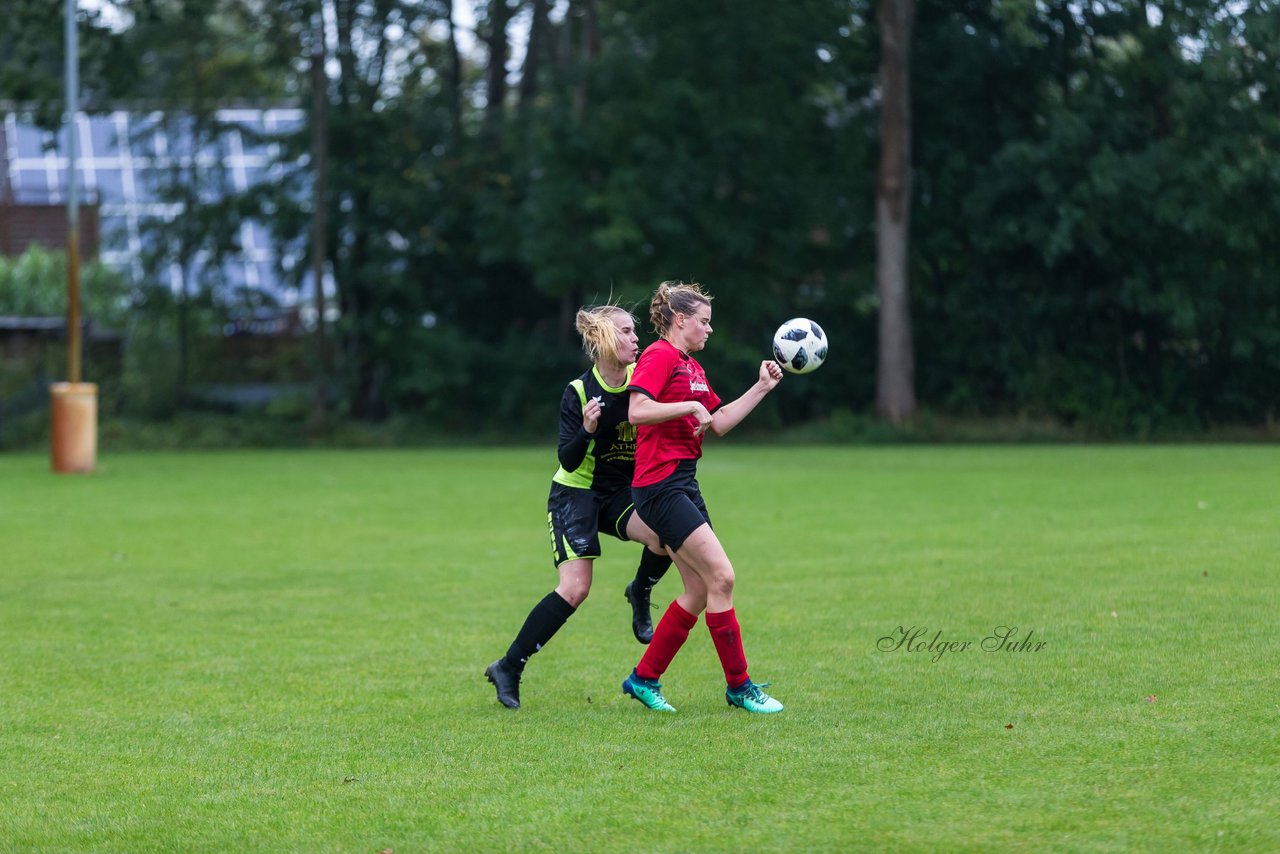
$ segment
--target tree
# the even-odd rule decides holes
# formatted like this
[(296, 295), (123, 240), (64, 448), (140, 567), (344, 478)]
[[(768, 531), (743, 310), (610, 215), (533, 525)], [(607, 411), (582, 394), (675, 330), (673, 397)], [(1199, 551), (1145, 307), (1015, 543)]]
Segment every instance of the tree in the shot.
[(897, 424), (906, 421), (915, 413), (914, 365), (909, 286), (909, 252), (911, 188), (910, 50), (915, 13), (915, 0), (881, 0), (878, 15), (881, 37), (881, 151), (876, 193), (877, 257), (876, 283), (880, 306), (876, 406), (880, 415)]
[(543, 72), (550, 50), (549, 37), (551, 33), (551, 24), (548, 18), (549, 8), (549, 0), (532, 0), (531, 17), (524, 61), (519, 84), (519, 102), (518, 109), (522, 119), (526, 119), (535, 99), (538, 95)]
[[(345, 414), (422, 416), (443, 427), (503, 430), (547, 424), (542, 410), (577, 359), (566, 309), (590, 299), (642, 300), (662, 278), (699, 279), (720, 296), (712, 370), (748, 367), (780, 320), (802, 314), (823, 322), (835, 345), (819, 383), (786, 383), (766, 408), (781, 422), (861, 409), (872, 398), (884, 419), (906, 421), (922, 399), (943, 412), (1039, 416), (1117, 433), (1151, 425), (1273, 418), (1280, 382), (1280, 295), (1273, 286), (1280, 232), (1280, 121), (1276, 2), (1112, 0), (809, 0), (690, 4), (673, 0), (485, 0), (477, 2), (479, 49), (468, 55), (452, 13), (462, 0), (117, 0), (130, 25), (93, 49), (121, 57), (110, 77), (138, 84), (117, 92), (190, 114), (193, 103), (213, 115), (227, 97), (306, 104), (316, 19), (325, 2), (330, 41), (329, 120), (282, 141), (283, 186), (258, 188), (258, 198), (291, 258), (305, 258), (313, 208), (309, 136), (323, 133), (331, 156), (325, 219), (340, 312), (334, 354)], [(169, 259), (235, 248), (218, 235), (241, 208), (199, 210), (199, 193), (183, 197), (190, 214), (161, 232), (179, 244)], [(53, 73), (49, 47), (0, 58), (5, 81)], [(33, 44), (52, 45), (46, 0), (17, 0)], [(507, 90), (507, 42), (530, 22), (522, 77)], [(0, 21), (0, 50), (18, 44)], [(176, 183), (217, 182), (211, 170)]]
[(133, 18), (133, 25), (120, 36), (123, 52), (137, 58), (130, 77), (121, 81), (119, 94), (162, 107), (145, 132), (164, 138), (169, 152), (159, 185), (153, 188), (159, 198), (175, 207), (175, 215), (146, 221), (144, 239), (149, 248), (144, 259), (155, 286), (169, 287), (167, 271), (176, 267), (180, 279), (176, 294), (177, 380), (180, 398), (190, 378), (192, 328), (190, 307), (195, 301), (207, 302), (218, 296), (221, 259), (239, 251), (238, 232), (241, 216), (231, 179), (221, 157), (206, 156), (221, 147), (227, 126), (217, 115), (220, 107), (238, 97), (271, 93), (270, 75), (254, 55), (261, 41), (249, 25), (253, 8), (237, 0), (178, 0), (162, 4), (147, 0), (122, 0), (119, 7)]
[(508, 27), (513, 13), (507, 0), (488, 0), (485, 10), (484, 40), (488, 51), (485, 118), (486, 132), (495, 136), (501, 133), (505, 114), (505, 105), (507, 90), (507, 70), (506, 65), (510, 50)]
[(1085, 6), (1064, 0), (1046, 3), (922, 3), (916, 43), (925, 60), (912, 69), (919, 126), (916, 169), (919, 224), (914, 252), (920, 280), (916, 305), (922, 338), (939, 343), (921, 367), (921, 385), (940, 405), (977, 414), (1026, 413), (1108, 436), (1169, 427), (1193, 430), (1215, 421), (1264, 421), (1276, 395), (1278, 294), (1264, 283), (1277, 266), (1274, 234), (1280, 208), (1264, 177), (1280, 160), (1277, 66), (1267, 60), (1277, 39), (1274, 9), (1200, 1), (1161, 5), (1158, 16), (1138, 1)]
[[(0, 101), (31, 107), (37, 124), (50, 130), (59, 126), (64, 108), (65, 5), (63, 0), (8, 0), (0, 17)], [(82, 84), (80, 98), (82, 111), (93, 112), (103, 108), (135, 66), (135, 61), (114, 37), (110, 29), (102, 25), (100, 11), (77, 9), (80, 55), (79, 60)]]

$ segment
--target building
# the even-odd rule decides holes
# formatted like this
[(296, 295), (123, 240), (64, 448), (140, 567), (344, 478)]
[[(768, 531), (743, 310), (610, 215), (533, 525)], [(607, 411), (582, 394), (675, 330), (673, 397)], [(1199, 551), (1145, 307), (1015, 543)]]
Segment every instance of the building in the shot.
[[(194, 164), (219, 178), (199, 190), (205, 201), (222, 186), (227, 193), (241, 193), (283, 176), (280, 137), (302, 128), (304, 116), (298, 109), (225, 109), (214, 114), (221, 131), (216, 144), (195, 148), (189, 120), (160, 113), (117, 111), (108, 114), (78, 115), (74, 125), (77, 136), (83, 257), (99, 257), (104, 263), (129, 272), (135, 282), (147, 281), (147, 257), (162, 257), (165, 228), (183, 210), (166, 191), (180, 171)], [(15, 255), (33, 242), (61, 249), (66, 244), (66, 127), (53, 134), (34, 125), (24, 113), (0, 113), (0, 253)], [(219, 265), (210, 277), (230, 293), (243, 288), (270, 296), (272, 301), (292, 306), (299, 294), (277, 271), (297, 269), (303, 276), (302, 294), (310, 294), (305, 258), (277, 248), (264, 222), (246, 221), (236, 235), (239, 251)], [(177, 291), (182, 287), (182, 269), (174, 262), (159, 270), (160, 281)], [(195, 266), (201, 269), (208, 259), (197, 256)]]

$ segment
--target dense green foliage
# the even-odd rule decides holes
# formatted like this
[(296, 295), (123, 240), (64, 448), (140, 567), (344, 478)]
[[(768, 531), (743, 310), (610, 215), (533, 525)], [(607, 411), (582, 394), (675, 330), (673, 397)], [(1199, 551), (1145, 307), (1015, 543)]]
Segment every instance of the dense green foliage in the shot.
[[(1159, 423), (1273, 419), (1280, 355), (1280, 243), (1271, 238), (1280, 226), (1280, 73), (1274, 61), (1280, 38), (1274, 3), (1240, 4), (1231, 11), (1211, 2), (1163, 7), (1165, 18), (1153, 26), (1142, 3), (1095, 4), (1095, 14), (1078, 21), (1070, 3), (1039, 4), (1047, 12), (1019, 23), (983, 15), (960, 16), (931, 6), (920, 27), (918, 165), (924, 186), (916, 213), (920, 327), (961, 346), (921, 347), (925, 398), (981, 409), (1014, 407), (1116, 430)], [(954, 57), (934, 65), (925, 56)]]
[[(41, 440), (48, 427), (47, 408), (49, 399), (48, 384), (66, 378), (66, 347), (59, 332), (36, 329), (32, 325), (66, 319), (67, 266), (64, 254), (34, 247), (15, 260), (0, 256), (0, 317), (29, 319), (26, 330), (8, 331), (0, 349), (0, 448), (29, 445)], [(92, 378), (109, 383), (108, 407), (116, 403), (122, 372), (119, 337), (134, 325), (136, 315), (130, 308), (130, 284), (120, 272), (95, 262), (81, 266), (85, 344), (82, 355)]]
[[(750, 449), (719, 446), (704, 459), (700, 480), (739, 577), (735, 598), (752, 673), (788, 706), (782, 714), (760, 720), (724, 705), (722, 673), (701, 620), (663, 680), (679, 714), (654, 715), (620, 693), (619, 682), (640, 656), (621, 589), (634, 571), (637, 547), (607, 539), (591, 596), (526, 670), (520, 712), (501, 709), (481, 671), (504, 650), (529, 608), (553, 586), (542, 501), (555, 460), (552, 451), (336, 452), (112, 455), (95, 477), (51, 477), (44, 456), (0, 456), (0, 616), (6, 650), (0, 660), (0, 848), (19, 851), (800, 851), (1273, 851), (1280, 847), (1280, 770), (1275, 680), (1280, 452), (1270, 447)], [(948, 652), (876, 648), (901, 625), (976, 647)], [(975, 645), (1005, 624), (1047, 646), (985, 653)], [(806, 512), (782, 514), (760, 495), (800, 495)], [(673, 576), (654, 589), (659, 608), (679, 589)]]
[[(699, 280), (715, 292), (717, 333), (705, 358), (722, 388), (746, 383), (777, 322), (801, 313), (821, 320), (834, 340), (831, 359), (818, 376), (785, 384), (759, 417), (779, 423), (868, 410), (874, 389), (875, 327), (873, 183), (877, 153), (877, 37), (871, 0), (687, 4), (660, 0), (573, 0), (546, 18), (547, 2), (500, 0), (477, 4), (476, 46), (468, 49), (448, 22), (458, 2), (420, 1), (334, 4), (328, 17), (328, 247), (341, 315), (331, 337), (334, 387), (342, 412), (377, 418), (409, 412), (450, 428), (548, 425), (559, 385), (581, 365), (569, 319), (573, 307), (613, 296), (640, 305), (663, 279)], [(914, 151), (911, 275), (919, 397), (931, 411), (978, 417), (1021, 415), (1056, 420), (1099, 436), (1273, 421), (1280, 390), (1280, 89), (1280, 10), (1272, 0), (1233, 4), (1214, 2), (919, 0), (913, 53)], [(117, 98), (140, 98), (200, 117), (222, 101), (310, 101), (309, 62), (321, 0), (261, 4), (237, 0), (118, 0), (129, 24), (109, 37), (94, 29), (93, 58), (114, 50), (124, 57), (103, 79)], [(309, 245), (310, 130), (285, 142), (288, 177), (277, 189), (210, 210), (200, 203), (202, 174), (175, 175), (175, 197), (189, 212), (170, 229), (166, 261), (234, 250), (235, 220), (258, 211), (299, 258)], [(485, 66), (512, 14), (528, 44), (525, 60), (508, 60), (510, 87)], [(188, 282), (192, 300), (217, 282)]]
[[(30, 249), (21, 256), (13, 259), (0, 256), (0, 316), (62, 317), (66, 311), (67, 268), (65, 253), (49, 251), (37, 246)], [(84, 264), (80, 271), (83, 290), (83, 312), (94, 322), (108, 328), (118, 328), (126, 322), (129, 311), (130, 292), (128, 282), (122, 274), (100, 263)]]

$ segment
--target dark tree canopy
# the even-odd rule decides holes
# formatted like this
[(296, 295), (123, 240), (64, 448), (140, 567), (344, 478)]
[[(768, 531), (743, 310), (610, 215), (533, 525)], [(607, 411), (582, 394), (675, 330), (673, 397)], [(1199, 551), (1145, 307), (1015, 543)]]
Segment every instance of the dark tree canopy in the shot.
[[(779, 321), (801, 314), (820, 320), (833, 342), (822, 373), (785, 384), (760, 415), (762, 425), (872, 411), (877, 375), (876, 192), (883, 101), (878, 4), (857, 0), (679, 3), (663, 0), (493, 0), (474, 4), (475, 33), (459, 29), (461, 0), (322, 0), (256, 3), (245, 0), (120, 0), (128, 26), (113, 31), (84, 16), (88, 103), (143, 101), (198, 116), (225, 101), (310, 104), (309, 60), (322, 18), (329, 23), (327, 242), (340, 311), (332, 353), (343, 412), (369, 417), (412, 413), (453, 429), (548, 430), (558, 389), (582, 362), (568, 318), (577, 304), (614, 298), (641, 304), (662, 279), (699, 280), (716, 295), (716, 340), (706, 359), (727, 377), (749, 375)], [(925, 410), (968, 415), (1032, 415), (1085, 426), (1102, 434), (1273, 420), (1280, 393), (1280, 191), (1280, 11), (1274, 2), (916, 1), (910, 65), (909, 248), (905, 257), (917, 398)], [(19, 0), (0, 28), (0, 94), (58, 117), (60, 32), (50, 0)], [(194, 198), (177, 246), (218, 245), (217, 228), (266, 205), (281, 242), (305, 248), (310, 218), (309, 132), (285, 145), (292, 173), (274, 195), (261, 193), (211, 217)]]

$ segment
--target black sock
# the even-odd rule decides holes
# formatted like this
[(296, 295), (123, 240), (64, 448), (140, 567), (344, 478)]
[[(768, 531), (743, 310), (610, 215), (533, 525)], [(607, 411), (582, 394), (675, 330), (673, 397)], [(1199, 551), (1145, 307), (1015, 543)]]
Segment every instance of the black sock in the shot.
[(532, 609), (505, 656), (507, 665), (517, 672), (522, 671), (529, 658), (546, 644), (564, 624), (576, 609), (553, 590)]
[(663, 577), (673, 563), (670, 556), (666, 554), (659, 555), (645, 547), (633, 583), (633, 588), (648, 592)]

